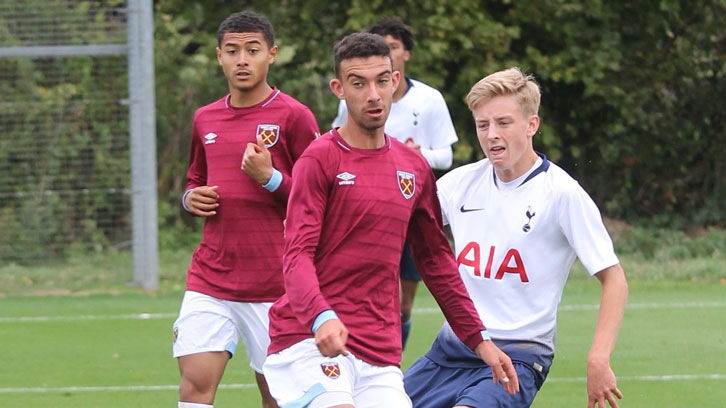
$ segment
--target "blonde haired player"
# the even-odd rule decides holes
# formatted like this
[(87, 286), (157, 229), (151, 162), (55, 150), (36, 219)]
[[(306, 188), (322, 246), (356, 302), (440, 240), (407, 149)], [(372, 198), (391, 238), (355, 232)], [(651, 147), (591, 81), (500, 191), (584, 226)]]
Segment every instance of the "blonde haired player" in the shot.
[(405, 374), (405, 387), (416, 408), (443, 407), (528, 407), (545, 380), (554, 356), (557, 307), (574, 258), (578, 257), (588, 271), (602, 283), (602, 294), (598, 322), (587, 365), (588, 407), (618, 406), (615, 397), (622, 398), (609, 362), (622, 318), (628, 291), (625, 277), (597, 207), (582, 187), (563, 170), (533, 149), (532, 140), (539, 127), (540, 90), (533, 77), (524, 75), (517, 67), (487, 75), (474, 86), (466, 98), (475, 120), (478, 139), (487, 159), (452, 170), (438, 181), (437, 186), (444, 222), (451, 226), (460, 274), (492, 339), (513, 361), (520, 383), (520, 393), (510, 395), (491, 385), (491, 369), (461, 344), (446, 322), (428, 353), (417, 361)]

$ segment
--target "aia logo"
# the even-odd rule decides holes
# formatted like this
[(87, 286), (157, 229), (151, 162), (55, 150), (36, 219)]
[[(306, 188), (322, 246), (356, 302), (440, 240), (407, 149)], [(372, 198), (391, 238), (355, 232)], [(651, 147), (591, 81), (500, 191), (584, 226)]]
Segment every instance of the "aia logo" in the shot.
[[(505, 255), (495, 274), (494, 279), (501, 280), (506, 273), (517, 274), (523, 284), (529, 282), (525, 267), (519, 252), (515, 249), (509, 249)], [(457, 258), (457, 264), (469, 266), (474, 268), (474, 276), (482, 276), (481, 269), (480, 245), (476, 242), (470, 242), (459, 254)], [(491, 275), (495, 251), (495, 246), (490, 246), (489, 255), (484, 270), (483, 277), (489, 279)]]
[(528, 218), (528, 220), (526, 224), (522, 227), (522, 230), (526, 233), (528, 233), (531, 229), (530, 223), (532, 218), (537, 214), (532, 210), (531, 206), (528, 206), (527, 210), (525, 214)]
[(340, 369), (338, 363), (332, 362), (329, 362), (325, 363), (321, 363), (321, 368), (324, 374), (328, 377), (332, 379), (336, 379), (339, 378), (340, 374)]

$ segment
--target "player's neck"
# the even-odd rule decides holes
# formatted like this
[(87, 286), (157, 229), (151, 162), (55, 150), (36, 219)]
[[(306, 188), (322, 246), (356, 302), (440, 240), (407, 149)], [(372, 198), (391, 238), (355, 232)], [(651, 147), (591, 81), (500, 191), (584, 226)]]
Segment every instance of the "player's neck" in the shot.
[(396, 102), (401, 99), (408, 89), (409, 86), (408, 81), (403, 72), (401, 72), (401, 80), (400, 80), (398, 88), (396, 90), (393, 95), (392, 102)]
[(349, 146), (360, 149), (377, 149), (383, 147), (385, 144), (385, 136), (383, 127), (374, 129), (365, 129), (359, 126), (350, 118), (342, 127), (338, 128), (338, 133)]
[(510, 168), (500, 169), (495, 168), (495, 172), (498, 179), (506, 183), (513, 181), (520, 177), (529, 171), (535, 163), (539, 157), (535, 151), (531, 149), (520, 161)]
[(241, 108), (253, 106), (263, 101), (271, 94), (273, 89), (267, 82), (263, 81), (252, 89), (246, 90), (242, 90), (230, 88), (230, 105), (237, 108)]

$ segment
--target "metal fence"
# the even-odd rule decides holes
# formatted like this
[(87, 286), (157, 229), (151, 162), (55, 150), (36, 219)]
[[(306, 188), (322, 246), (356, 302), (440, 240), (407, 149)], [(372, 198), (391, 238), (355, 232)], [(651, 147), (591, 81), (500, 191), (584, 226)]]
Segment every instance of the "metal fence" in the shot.
[(28, 0), (24, 1), (0, 0), (0, 162), (0, 263), (28, 264), (54, 262), (95, 252), (132, 250), (134, 261), (134, 282), (146, 288), (155, 288), (158, 284), (154, 99), (153, 88), (153, 38), (150, 0)]

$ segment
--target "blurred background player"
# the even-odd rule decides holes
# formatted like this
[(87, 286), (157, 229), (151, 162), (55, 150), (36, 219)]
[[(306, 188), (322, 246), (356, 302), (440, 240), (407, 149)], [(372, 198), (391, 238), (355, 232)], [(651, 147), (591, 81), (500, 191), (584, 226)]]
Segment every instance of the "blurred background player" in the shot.
[(438, 191), (444, 222), (451, 226), (461, 276), (491, 337), (512, 359), (519, 378), (521, 391), (514, 395), (505, 394), (486, 380), (492, 371), (454, 335), (446, 323), (428, 353), (417, 361), (405, 374), (405, 386), (416, 408), (451, 407), (529, 407), (547, 375), (554, 355), (557, 308), (574, 258), (578, 257), (590, 274), (596, 276), (603, 286), (596, 331), (587, 362), (588, 407), (604, 408), (606, 399), (613, 408), (618, 406), (614, 397), (622, 398), (609, 359), (617, 337), (628, 295), (626, 279), (596, 205), (582, 187), (563, 170), (533, 149), (532, 139), (539, 127), (540, 90), (533, 77), (524, 75), (517, 67), (489, 75), (474, 85), (467, 97), (468, 104), (473, 113), (479, 142), (487, 158), (453, 170), (438, 181)]
[(271, 343), (264, 370), (272, 394), (281, 406), (321, 408), (334, 407), (410, 407), (411, 403), (404, 390), (399, 364), (401, 359), (399, 288), (399, 268), (400, 254), (408, 232), (425, 281), (459, 337), (483, 359), (493, 364), (500, 380), (508, 392), (517, 392), (518, 384), (510, 359), (490, 341), (458, 274), (451, 249), (443, 232), (433, 174), (422, 155), (384, 134), (384, 126), (400, 76), (392, 69), (389, 46), (381, 36), (369, 33), (355, 33), (344, 38), (334, 48), (336, 77), (329, 83), (335, 95), (346, 100), (349, 109), (346, 124), (325, 134), (311, 144), (295, 165), (286, 222), (286, 242), (283, 266), (286, 293), (269, 310)]
[(178, 318), (174, 324), (173, 356), (178, 358), (180, 372), (179, 407), (211, 407), (222, 375), (240, 340), (244, 343), (250, 365), (255, 371), (264, 407), (275, 407), (261, 371), (269, 342), (269, 307), (284, 291), (282, 276), (283, 223), (290, 186), (293, 163), (319, 132), (315, 119), (307, 107), (267, 83), (267, 72), (277, 53), (272, 26), (265, 16), (252, 12), (241, 12), (230, 15), (219, 26), (217, 56), (229, 84), (229, 95), (197, 110), (194, 118), (187, 189), (182, 203), (188, 212), (206, 218), (201, 242), (193, 255), (187, 278), (187, 288)]
[[(415, 43), (414, 31), (398, 17), (385, 17), (371, 26), (367, 31), (383, 36), (391, 49), (393, 70), (400, 72), (401, 80), (393, 95), (393, 102), (390, 113), (385, 124), (385, 133), (395, 138), (423, 155), (431, 167), (438, 173), (451, 167), (453, 160), (452, 144), (458, 140), (452, 120), (444, 98), (440, 92), (424, 83), (405, 76), (405, 65), (411, 56)], [(400, 263), (401, 273), (401, 300), (402, 344), (405, 346), (411, 326), (411, 315), (414, 299), (418, 284), (421, 280), (408, 245), (405, 244)], [(331, 125), (335, 128), (345, 125), (348, 115), (345, 99), (339, 102), (338, 114)]]

